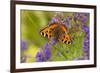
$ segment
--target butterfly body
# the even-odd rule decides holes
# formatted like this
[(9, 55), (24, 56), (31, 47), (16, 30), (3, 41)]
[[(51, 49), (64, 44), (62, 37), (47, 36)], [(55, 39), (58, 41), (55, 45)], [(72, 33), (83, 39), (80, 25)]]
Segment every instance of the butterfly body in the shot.
[[(40, 31), (40, 34), (49, 39), (55, 39), (55, 40), (60, 42), (61, 40), (61, 42), (69, 44), (71, 43), (71, 37), (67, 34), (68, 32), (68, 28), (63, 24), (54, 23), (46, 27)], [(68, 43), (68, 42), (69, 42), (70, 43)]]

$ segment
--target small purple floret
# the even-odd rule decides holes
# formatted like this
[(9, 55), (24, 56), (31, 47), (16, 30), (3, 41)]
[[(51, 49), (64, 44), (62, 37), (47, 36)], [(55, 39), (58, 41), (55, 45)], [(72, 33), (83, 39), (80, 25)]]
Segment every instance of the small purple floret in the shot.
[(51, 57), (50, 46), (48, 43), (46, 43), (44, 52), (45, 56), (45, 60), (47, 60)]
[(21, 50), (25, 50), (27, 47), (26, 41), (22, 40), (21, 43)]
[(82, 30), (87, 33), (89, 33), (89, 27), (85, 25), (82, 25)]
[(38, 62), (42, 62), (43, 60), (43, 56), (41, 51), (37, 53), (36, 58), (37, 63)]
[(51, 45), (54, 45), (58, 42), (54, 39), (51, 40)]

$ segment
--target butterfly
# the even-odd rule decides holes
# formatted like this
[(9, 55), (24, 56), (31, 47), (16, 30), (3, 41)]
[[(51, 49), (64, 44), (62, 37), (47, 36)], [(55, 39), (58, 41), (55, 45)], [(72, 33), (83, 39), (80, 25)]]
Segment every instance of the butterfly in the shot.
[(70, 35), (68, 33), (68, 29), (64, 24), (54, 23), (52, 24), (51, 24), (44, 28), (40, 30), (40, 34), (49, 39), (54, 39), (59, 42), (61, 42), (67, 44), (71, 44), (72, 43), (72, 39)]

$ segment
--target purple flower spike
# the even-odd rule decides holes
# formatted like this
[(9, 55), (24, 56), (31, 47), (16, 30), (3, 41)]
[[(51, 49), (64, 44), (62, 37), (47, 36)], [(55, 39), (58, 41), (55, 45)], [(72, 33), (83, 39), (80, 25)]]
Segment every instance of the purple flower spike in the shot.
[[(87, 59), (89, 59), (89, 47), (90, 49), (89, 44), (90, 44), (89, 33), (84, 33), (86, 34), (83, 44), (83, 50), (85, 54), (84, 58), (85, 57)], [(87, 30), (83, 31), (86, 32), (86, 31)]]
[(44, 57), (45, 61), (49, 59), (51, 57), (50, 46), (48, 43), (46, 43), (44, 52), (45, 54), (45, 59)]
[(37, 53), (36, 58), (37, 63), (38, 62), (42, 62), (43, 60), (43, 56), (41, 51)]
[(25, 50), (27, 47), (26, 41), (23, 41), (22, 39), (21, 44), (21, 50)]
[(83, 23), (86, 23), (87, 22), (87, 18), (85, 16), (82, 20)]
[(89, 33), (89, 27), (85, 25), (82, 25), (82, 30), (87, 33)]
[(89, 42), (84, 41), (84, 46), (88, 46), (89, 44)]
[(48, 48), (49, 50), (50, 46), (47, 42), (45, 45), (45, 49)]
[(39, 52), (38, 52), (36, 56), (36, 60), (37, 62), (41, 62), (46, 61), (51, 57), (50, 46), (47, 42), (43, 51), (41, 48)]
[(85, 47), (83, 48), (85, 49), (83, 49), (85, 53), (88, 53), (89, 49)]
[(57, 17), (53, 17), (48, 24), (50, 25), (51, 24), (60, 22), (61, 19), (60, 18), (56, 16)]
[(66, 26), (69, 26), (69, 22), (66, 22)]
[(54, 17), (51, 19), (55, 22), (57, 22), (57, 18), (55, 17)]
[(80, 17), (80, 13), (75, 13), (74, 16), (74, 18)]
[(73, 19), (69, 16), (66, 18), (69, 20)]
[(48, 24), (50, 24), (48, 25), (52, 24), (56, 22), (56, 19), (53, 17), (49, 22)]
[(89, 39), (85, 38), (84, 41), (83, 45), (84, 51), (88, 51), (89, 47)]
[(67, 19), (65, 17), (61, 22), (61, 23), (67, 25), (65, 26), (69, 26), (69, 23)]
[(90, 38), (90, 34), (88, 32), (86, 35), (86, 39), (89, 40)]

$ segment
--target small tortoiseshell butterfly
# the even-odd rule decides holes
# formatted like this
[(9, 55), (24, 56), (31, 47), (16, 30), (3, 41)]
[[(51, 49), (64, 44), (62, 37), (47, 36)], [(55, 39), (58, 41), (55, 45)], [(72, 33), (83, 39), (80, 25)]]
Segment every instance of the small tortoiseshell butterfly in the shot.
[(41, 30), (40, 29), (40, 34), (49, 39), (54, 39), (59, 42), (61, 42), (67, 44), (71, 44), (72, 43), (72, 39), (70, 35), (68, 33), (68, 29), (64, 24), (54, 23), (52, 24), (50, 24), (50, 25), (46, 27)]

